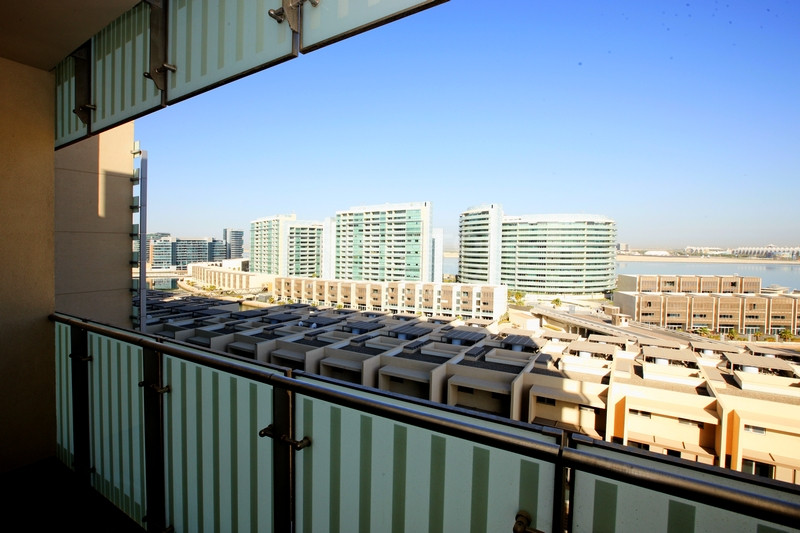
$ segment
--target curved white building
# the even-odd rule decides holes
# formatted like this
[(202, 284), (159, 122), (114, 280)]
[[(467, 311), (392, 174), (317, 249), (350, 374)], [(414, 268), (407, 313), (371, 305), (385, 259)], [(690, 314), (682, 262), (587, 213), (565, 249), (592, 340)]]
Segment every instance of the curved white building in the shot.
[(503, 217), (502, 208), (497, 204), (490, 204), (470, 208), (459, 215), (459, 262), (458, 266), (459, 280), (463, 283), (486, 283), (494, 285), (500, 285), (500, 249), (502, 222)]
[[(461, 215), (460, 234), (459, 281), (473, 283), (496, 283), (491, 274), (495, 263), (500, 265), (499, 282), (512, 290), (541, 294), (564, 295), (581, 295), (600, 294), (615, 288), (616, 244), (616, 223), (609, 218), (599, 215), (577, 215), (567, 214), (543, 215), (502, 216), (501, 207), (494, 205), (469, 209)], [(499, 229), (491, 222), (499, 213), (502, 221)]]

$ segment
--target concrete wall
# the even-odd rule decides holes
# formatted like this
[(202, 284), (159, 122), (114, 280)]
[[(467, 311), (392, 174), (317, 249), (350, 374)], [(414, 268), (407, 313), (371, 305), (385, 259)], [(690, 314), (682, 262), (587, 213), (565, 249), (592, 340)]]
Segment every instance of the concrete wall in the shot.
[(133, 137), (134, 127), (132, 122), (57, 151), (55, 155), (55, 307), (57, 311), (121, 327), (130, 327), (131, 299), (131, 239), (133, 185), (130, 180), (133, 172)]
[(0, 306), (0, 336), (3, 340), (0, 363), (0, 473), (53, 455), (55, 451), (54, 344), (54, 326), (47, 318), (54, 311), (54, 188), (53, 179), (54, 81), (50, 73), (0, 58), (0, 225)]

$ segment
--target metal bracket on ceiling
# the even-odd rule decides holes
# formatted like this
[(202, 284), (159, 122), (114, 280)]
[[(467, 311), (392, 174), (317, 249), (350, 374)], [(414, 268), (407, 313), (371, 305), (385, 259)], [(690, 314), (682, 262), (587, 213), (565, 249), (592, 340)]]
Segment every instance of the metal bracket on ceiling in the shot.
[(84, 43), (81, 47), (71, 54), (74, 62), (75, 90), (75, 105), (73, 111), (84, 125), (89, 125), (91, 121), (91, 111), (96, 109), (96, 105), (91, 103), (91, 80), (92, 76), (91, 67), (91, 40)]
[(143, 73), (144, 77), (151, 79), (162, 93), (162, 98), (166, 98), (167, 72), (177, 72), (177, 66), (167, 63), (167, 0), (144, 0), (150, 7), (150, 46), (149, 71)]
[(299, 12), (301, 5), (307, 1), (314, 7), (317, 7), (321, 0), (282, 0), (282, 7), (277, 9), (271, 9), (268, 11), (268, 15), (279, 23), (281, 23), (285, 20), (287, 21), (292, 31), (299, 32)]

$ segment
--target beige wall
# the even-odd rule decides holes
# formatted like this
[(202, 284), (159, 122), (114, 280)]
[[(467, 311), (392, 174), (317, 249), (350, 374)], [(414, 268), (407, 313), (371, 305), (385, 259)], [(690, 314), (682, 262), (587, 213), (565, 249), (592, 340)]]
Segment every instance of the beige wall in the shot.
[(53, 209), (54, 195), (53, 174), (54, 84), (52, 74), (0, 58), (0, 206), (0, 306), (0, 335), (4, 342), (0, 357), (0, 473), (52, 455), (55, 451), (54, 351), (54, 328), (48, 317), (54, 309), (54, 229)]
[(56, 254), (55, 277), (55, 305), (57, 311), (122, 327), (130, 327), (131, 299), (131, 239), (132, 212), (130, 208), (133, 194), (131, 179), (133, 168), (133, 123), (129, 123), (59, 150), (55, 153), (55, 250)]

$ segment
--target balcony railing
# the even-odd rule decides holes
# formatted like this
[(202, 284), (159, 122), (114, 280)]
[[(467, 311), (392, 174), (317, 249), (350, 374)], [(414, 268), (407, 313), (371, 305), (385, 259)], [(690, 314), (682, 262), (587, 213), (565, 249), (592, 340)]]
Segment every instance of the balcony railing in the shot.
[(566, 433), (383, 393), (212, 351), (62, 315), (56, 315), (56, 344), (58, 445), (60, 458), (109, 500), (150, 531), (314, 531), (473, 531), (565, 531), (796, 531), (800, 520), (800, 490), (796, 486), (661, 456)]

